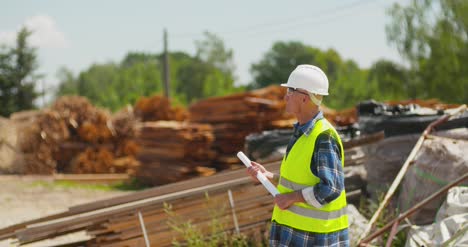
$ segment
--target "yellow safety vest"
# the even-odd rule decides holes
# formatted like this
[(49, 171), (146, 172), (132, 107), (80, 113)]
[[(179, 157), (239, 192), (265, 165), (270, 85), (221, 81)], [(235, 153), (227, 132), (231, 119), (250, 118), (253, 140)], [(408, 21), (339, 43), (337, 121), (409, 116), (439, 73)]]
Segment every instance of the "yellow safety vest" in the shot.
[[(309, 136), (303, 135), (298, 139), (290, 151), (288, 155), (283, 158), (280, 170), (280, 181), (277, 187), (281, 194), (301, 190), (319, 183), (319, 178), (314, 175), (310, 169), (311, 160), (314, 152), (315, 143), (318, 136), (325, 131), (331, 130), (340, 147), (342, 168), (344, 165), (344, 153), (343, 146), (338, 134), (331, 124), (325, 119), (321, 119), (316, 122), (312, 132)], [(305, 231), (319, 233), (328, 233), (344, 229), (348, 227), (348, 217), (346, 211), (346, 195), (344, 189), (340, 196), (336, 199), (320, 208), (314, 207), (306, 203), (296, 203), (287, 209), (282, 211), (276, 204), (273, 211), (272, 219), (280, 224)]]

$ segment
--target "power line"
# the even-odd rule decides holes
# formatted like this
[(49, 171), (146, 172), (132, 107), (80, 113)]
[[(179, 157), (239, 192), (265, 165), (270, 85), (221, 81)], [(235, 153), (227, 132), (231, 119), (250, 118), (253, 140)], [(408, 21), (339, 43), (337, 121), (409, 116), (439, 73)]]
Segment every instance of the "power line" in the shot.
[[(232, 35), (249, 33), (268, 32), (264, 29), (269, 29), (272, 31), (283, 30), (292, 26), (294, 27), (305, 24), (310, 23), (311, 19), (316, 20), (322, 16), (324, 16), (337, 13), (337, 12), (349, 10), (371, 2), (375, 2), (375, 0), (362, 0), (358, 1), (355, 1), (351, 3), (321, 11), (317, 11), (316, 13), (312, 13), (306, 16), (298, 17), (280, 21), (269, 22), (258, 24), (251, 26), (238, 28), (223, 32), (217, 33), (223, 37)], [(195, 36), (201, 36), (201, 33), (180, 33), (172, 35), (171, 34), (172, 38), (192, 38)], [(325, 21), (321, 20), (313, 23), (322, 23)]]
[[(372, 3), (380, 3), (380, 0), (360, 0), (339, 6), (336, 6), (322, 11), (318, 10), (306, 16), (291, 18), (280, 21), (272, 21), (244, 27), (237, 28), (223, 32), (217, 33), (219, 35), (223, 37), (241, 34), (243, 38), (245, 38), (261, 35), (272, 32), (284, 31), (288, 32), (300, 28), (305, 25), (313, 25), (333, 22), (343, 17), (348, 16), (355, 13), (350, 13), (347, 11)], [(180, 33), (170, 34), (170, 39), (193, 39), (197, 37), (202, 37), (204, 34), (199, 32), (195, 33), (186, 32), (188, 33)], [(162, 41), (151, 42), (150, 47), (154, 47), (155, 44), (162, 45)], [(247, 37), (245, 34), (250, 34)], [(327, 18), (321, 18), (323, 17), (329, 17)], [(342, 13), (347, 12), (349, 13)]]

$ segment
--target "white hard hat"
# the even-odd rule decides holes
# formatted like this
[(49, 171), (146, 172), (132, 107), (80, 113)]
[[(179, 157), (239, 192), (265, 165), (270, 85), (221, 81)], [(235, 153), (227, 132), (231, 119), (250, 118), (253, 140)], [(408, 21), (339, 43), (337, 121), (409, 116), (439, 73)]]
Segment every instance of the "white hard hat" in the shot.
[(311, 93), (321, 95), (328, 95), (328, 90), (329, 84), (328, 79), (325, 73), (319, 68), (315, 66), (311, 65), (298, 65), (294, 71), (292, 71), (290, 75), (286, 84), (281, 84), (281, 86), (287, 87), (298, 88), (306, 90)]

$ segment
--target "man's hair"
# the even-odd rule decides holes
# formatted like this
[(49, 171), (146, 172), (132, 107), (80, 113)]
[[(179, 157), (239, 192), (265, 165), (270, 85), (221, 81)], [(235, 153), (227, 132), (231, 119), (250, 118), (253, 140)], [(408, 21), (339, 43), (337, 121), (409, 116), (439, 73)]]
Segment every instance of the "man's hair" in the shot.
[(323, 96), (321, 95), (315, 94), (308, 92), (309, 96), (311, 100), (316, 106), (320, 106), (323, 99)]

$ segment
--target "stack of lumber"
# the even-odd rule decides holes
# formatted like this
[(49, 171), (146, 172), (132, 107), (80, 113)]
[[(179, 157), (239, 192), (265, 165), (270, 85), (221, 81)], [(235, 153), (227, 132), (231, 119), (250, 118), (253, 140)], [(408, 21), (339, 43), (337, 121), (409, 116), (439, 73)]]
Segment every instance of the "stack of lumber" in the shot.
[(208, 167), (215, 156), (215, 152), (211, 148), (214, 139), (211, 126), (206, 124), (200, 124), (184, 122), (170, 121), (156, 121), (154, 122), (144, 122), (137, 126), (138, 132), (135, 139), (139, 149), (137, 157), (141, 164), (137, 176), (143, 183), (154, 185), (159, 185), (182, 180), (194, 176), (207, 176), (213, 174), (216, 170)]
[(178, 121), (182, 121), (188, 118), (188, 114), (187, 110), (181, 107), (172, 107), (168, 98), (159, 95), (155, 95), (151, 97), (141, 97), (136, 103), (134, 107), (135, 109), (135, 115), (143, 121), (173, 120)]
[[(291, 128), (296, 121), (294, 116), (285, 112), (285, 105), (284, 96), (287, 88), (278, 86), (270, 86), (265, 88), (223, 97), (215, 97), (200, 101), (190, 106), (190, 121), (194, 122), (207, 123), (213, 125), (215, 140), (214, 146), (218, 154), (217, 160), (218, 164), (238, 163), (235, 153), (244, 148), (245, 137), (252, 133), (257, 133), (265, 130)], [(357, 122), (357, 114), (355, 108), (349, 109), (342, 111), (338, 111), (322, 106), (325, 117), (334, 125), (349, 125)]]
[[(253, 185), (251, 179), (245, 175), (244, 169), (235, 171), (223, 172), (207, 178), (202, 177), (162, 186), (123, 196), (72, 207), (67, 211), (0, 229), (0, 240), (7, 238), (15, 238), (22, 244), (59, 236), (69, 233), (85, 230), (92, 237), (85, 246), (144, 246), (143, 235), (138, 213), (142, 214), (144, 224), (151, 246), (170, 246), (173, 239), (182, 240), (182, 234), (169, 226), (170, 222), (180, 227), (190, 219), (191, 224), (207, 236), (212, 233), (210, 226), (213, 221), (213, 212), (217, 213), (216, 217), (224, 226), (223, 230), (229, 232), (234, 230), (233, 211), (237, 220), (239, 231), (250, 234), (266, 227), (271, 216), (273, 199), (261, 184)], [(266, 168), (272, 171), (278, 171), (279, 162), (274, 163), (265, 164)], [(232, 191), (233, 205), (228, 198), (228, 190)]]
[[(87, 244), (91, 246), (143, 246), (142, 229), (138, 213), (141, 213), (150, 244), (160, 246), (172, 246), (172, 241), (184, 242), (184, 232), (176, 232), (175, 228), (184, 229), (187, 233), (188, 229), (187, 222), (205, 236), (215, 233), (213, 228), (216, 223), (224, 227), (217, 230), (235, 233), (235, 219), (240, 232), (247, 235), (261, 235), (271, 217), (272, 209), (272, 197), (261, 185), (253, 186), (244, 178), (238, 179), (209, 186), (210, 190), (206, 194), (198, 192), (190, 197), (190, 193), (183, 191), (185, 195), (180, 197), (172, 196), (164, 203), (155, 204), (136, 210), (130, 211), (118, 217), (113, 217), (102, 223), (89, 228), (88, 232), (94, 239)], [(231, 190), (234, 206), (231, 208), (227, 184), (234, 186)]]
[(109, 113), (93, 106), (86, 98), (77, 96), (64, 96), (54, 102), (50, 108), (32, 113), (30, 112), (12, 114), (11, 118), (16, 125), (18, 132), (19, 150), (22, 154), (23, 174), (51, 174), (59, 172), (74, 173), (123, 173), (134, 174), (139, 164), (134, 157), (138, 148), (133, 140), (134, 132), (135, 118), (131, 109), (125, 109), (113, 116)]
[(238, 163), (235, 153), (243, 149), (245, 138), (248, 134), (262, 131), (263, 130), (290, 127), (290, 120), (294, 118), (284, 112), (285, 104), (283, 98), (286, 88), (277, 86), (271, 86), (258, 90), (251, 91), (244, 93), (240, 93), (222, 97), (215, 97), (200, 101), (190, 106), (190, 121), (195, 122), (211, 124), (213, 127), (215, 138), (214, 146), (218, 154), (217, 161), (219, 164)]

